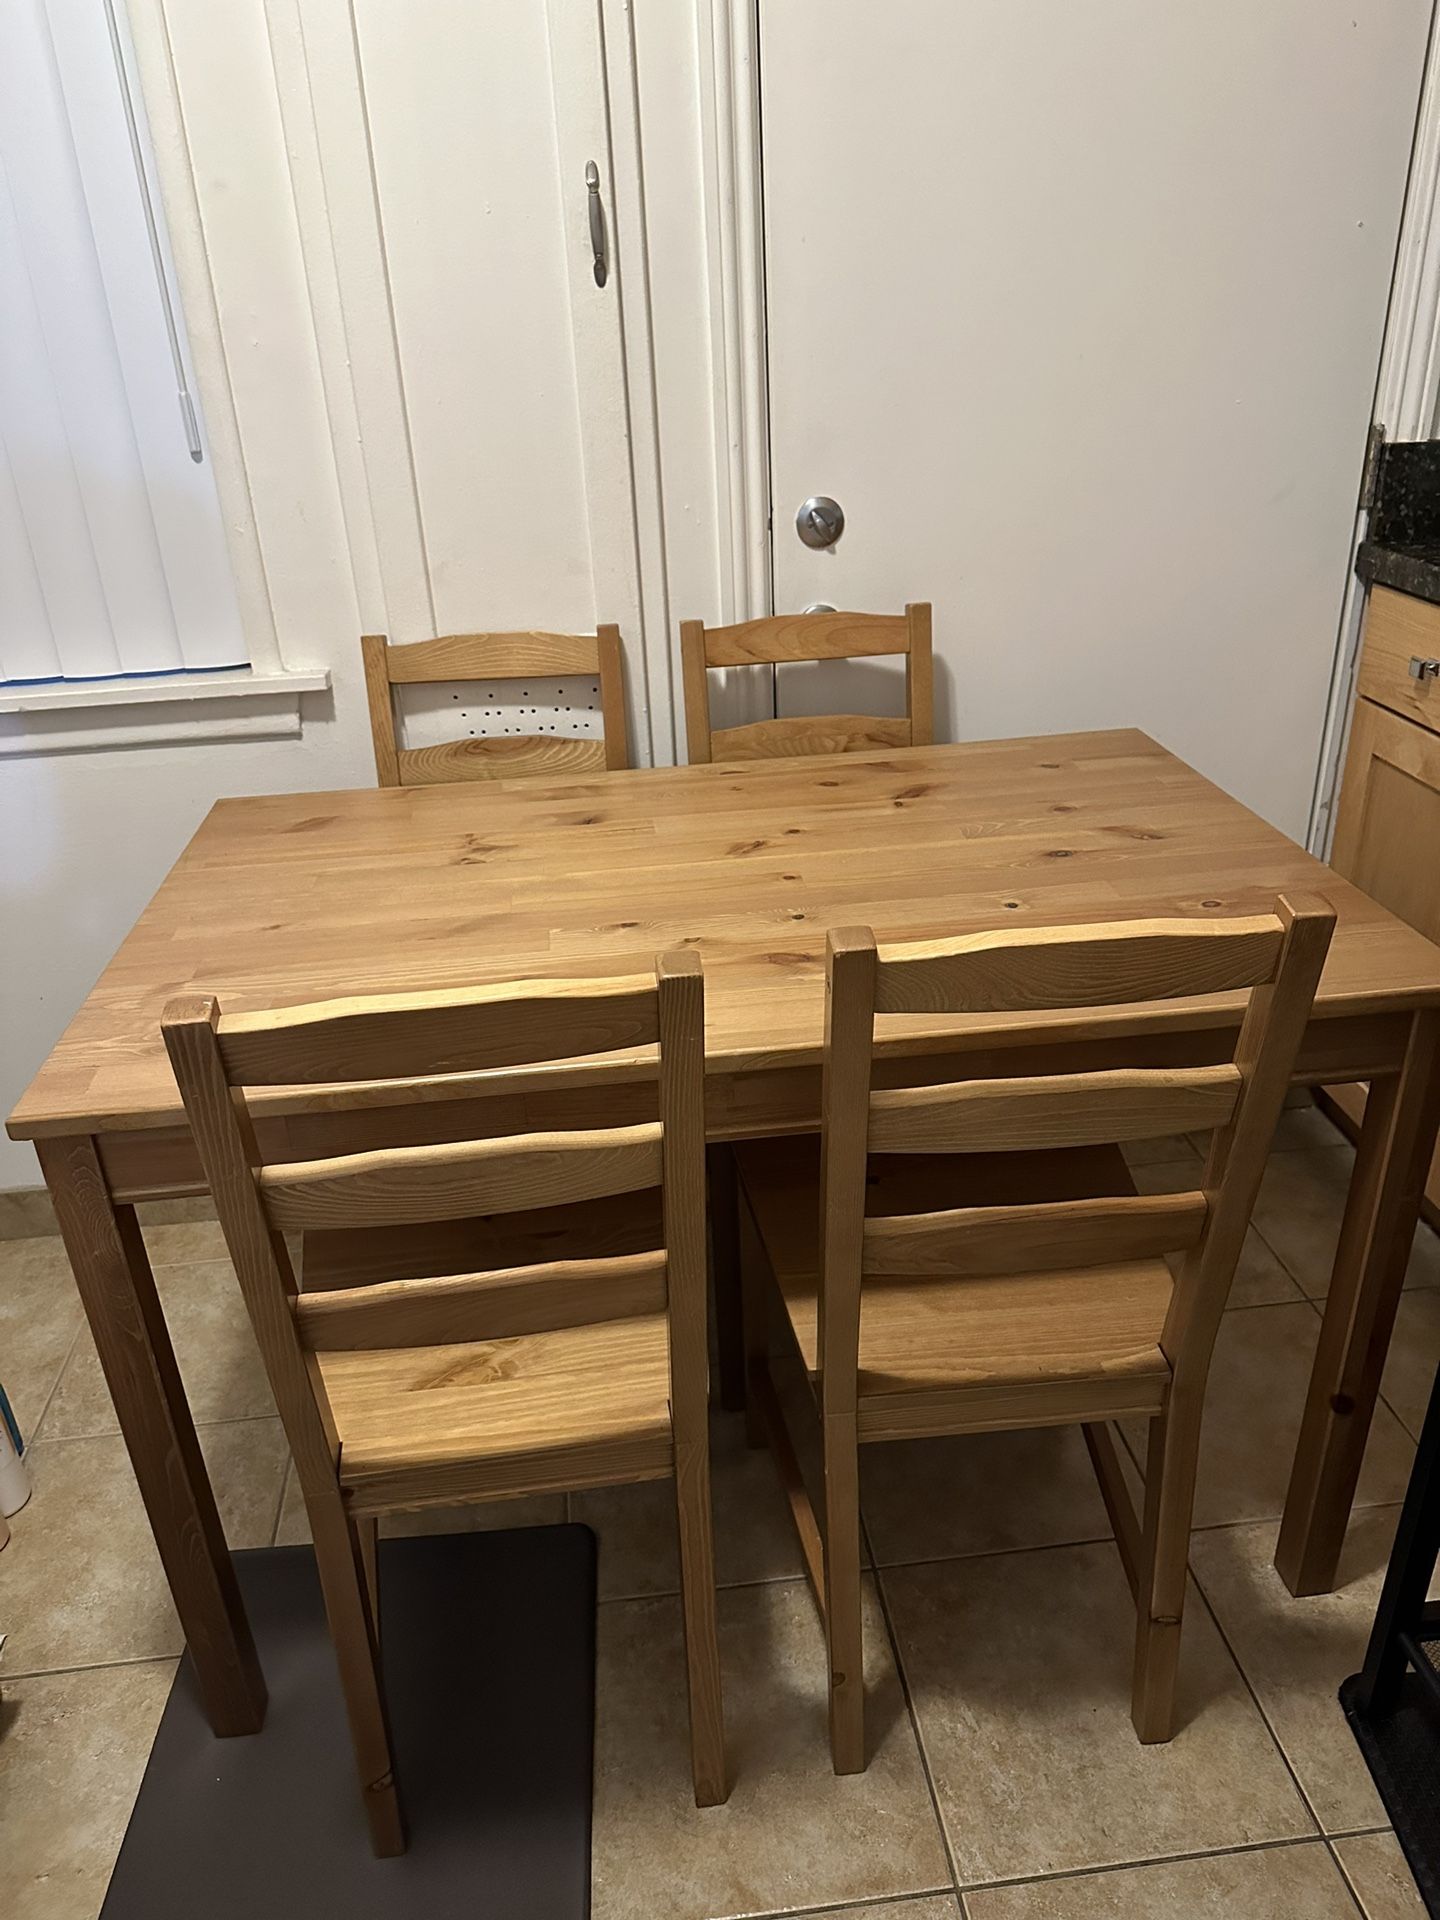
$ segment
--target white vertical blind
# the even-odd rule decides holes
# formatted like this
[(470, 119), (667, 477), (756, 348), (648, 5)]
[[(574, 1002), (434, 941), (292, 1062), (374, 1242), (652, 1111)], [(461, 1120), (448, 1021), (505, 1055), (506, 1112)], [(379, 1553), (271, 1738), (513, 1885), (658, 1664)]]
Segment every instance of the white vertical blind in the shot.
[(4, 0), (0, 7), (0, 604), (0, 678), (11, 680), (103, 677), (245, 665), (246, 652), (215, 490), (198, 423), (185, 407), (183, 353), (166, 282), (164, 245), (142, 170), (144, 131), (137, 98), (128, 85), (114, 0)]

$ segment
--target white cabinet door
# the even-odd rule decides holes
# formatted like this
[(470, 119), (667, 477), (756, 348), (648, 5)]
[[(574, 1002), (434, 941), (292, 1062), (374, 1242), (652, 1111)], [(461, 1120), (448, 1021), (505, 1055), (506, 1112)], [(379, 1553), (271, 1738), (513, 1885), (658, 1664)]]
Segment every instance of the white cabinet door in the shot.
[[(760, 0), (776, 608), (819, 602), (874, 609), (934, 601), (939, 732), (959, 739), (1126, 725), (1144, 728), (1290, 833), (1303, 835), (1314, 780), (1430, 13), (1429, 0), (1084, 0)], [(834, 550), (813, 552), (796, 538), (795, 508), (814, 493), (839, 499), (848, 525)], [(835, 691), (791, 676), (780, 705), (820, 704)]]
[[(591, 630), (600, 621), (618, 621), (626, 638), (633, 741), (643, 755), (648, 726), (614, 222), (605, 68), (598, 8), (540, 0), (300, 0), (306, 63), (349, 367), (326, 374), (349, 378), (374, 562), (369, 598), (376, 621), (398, 641), (457, 631), (526, 629)], [(594, 161), (610, 271), (603, 287), (594, 273), (586, 167)], [(483, 701), (466, 717), (490, 731)]]

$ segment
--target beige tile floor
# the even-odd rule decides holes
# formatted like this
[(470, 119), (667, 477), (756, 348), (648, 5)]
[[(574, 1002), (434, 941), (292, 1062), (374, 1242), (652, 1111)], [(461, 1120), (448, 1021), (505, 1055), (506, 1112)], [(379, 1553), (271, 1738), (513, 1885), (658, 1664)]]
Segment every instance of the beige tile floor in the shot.
[[(1219, 1346), (1201, 1480), (1183, 1663), (1184, 1726), (1170, 1747), (1140, 1749), (1127, 1719), (1129, 1601), (1079, 1438), (1061, 1431), (872, 1450), (864, 1461), (868, 1711), (874, 1757), (865, 1775), (836, 1781), (826, 1755), (822, 1640), (768, 1460), (746, 1451), (736, 1420), (717, 1420), (715, 1466), (721, 1628), (734, 1791), (727, 1807), (698, 1814), (688, 1798), (674, 1528), (663, 1487), (576, 1496), (567, 1509), (598, 1532), (601, 1554), (594, 1880), (595, 1920), (718, 1920), (785, 1913), (817, 1920), (1230, 1920), (1418, 1919), (1423, 1910), (1333, 1695), (1359, 1662), (1440, 1343), (1440, 1241), (1418, 1238), (1337, 1594), (1296, 1603), (1273, 1574), (1274, 1540), (1350, 1153), (1315, 1110), (1288, 1112)], [(32, 1441), (35, 1494), (0, 1565), (0, 1912), (9, 1920), (90, 1920), (97, 1912), (181, 1642), (59, 1242), (44, 1236), (0, 1241), (0, 1370)], [(147, 1221), (146, 1235), (232, 1544), (304, 1540), (305, 1518), (216, 1226), (197, 1205)], [(1154, 1191), (1194, 1178), (1198, 1144), (1173, 1139), (1136, 1156), (1138, 1181)], [(568, 1511), (558, 1498), (441, 1517), (430, 1524), (549, 1524)]]

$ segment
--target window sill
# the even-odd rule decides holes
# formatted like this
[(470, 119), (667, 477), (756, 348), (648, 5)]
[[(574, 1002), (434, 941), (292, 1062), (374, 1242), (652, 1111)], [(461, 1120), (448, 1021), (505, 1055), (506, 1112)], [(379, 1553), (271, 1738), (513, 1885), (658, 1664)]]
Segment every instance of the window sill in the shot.
[(196, 739), (287, 737), (301, 733), (300, 696), (329, 689), (329, 671), (243, 670), (85, 682), (0, 686), (0, 757), (100, 747), (159, 744)]

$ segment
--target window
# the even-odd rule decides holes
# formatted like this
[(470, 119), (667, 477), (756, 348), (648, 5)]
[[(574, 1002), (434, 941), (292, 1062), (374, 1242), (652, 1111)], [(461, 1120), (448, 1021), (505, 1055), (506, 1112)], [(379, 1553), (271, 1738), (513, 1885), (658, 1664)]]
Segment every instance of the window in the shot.
[(151, 181), (143, 113), (116, 0), (5, 0), (0, 9), (0, 612), (0, 682), (83, 680), (244, 667), (248, 659), (213, 477), (186, 370), (185, 344), (159, 206)]

